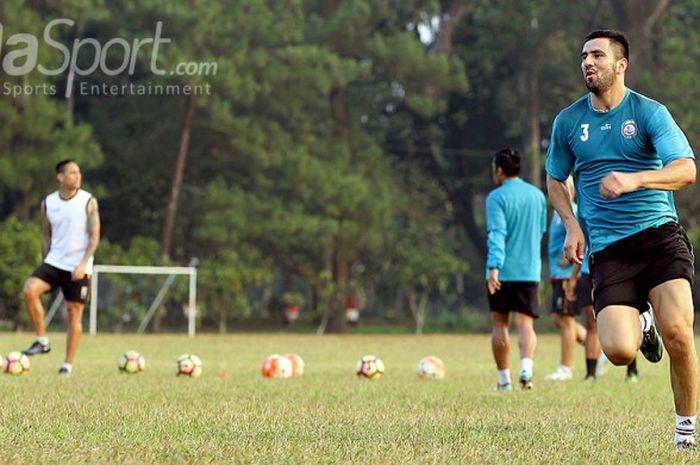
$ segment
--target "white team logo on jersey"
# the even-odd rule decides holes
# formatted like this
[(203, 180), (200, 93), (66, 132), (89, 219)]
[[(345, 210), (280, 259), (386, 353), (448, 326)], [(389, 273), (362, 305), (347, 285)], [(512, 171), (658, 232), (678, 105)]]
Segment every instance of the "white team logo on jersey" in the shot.
[(637, 126), (635, 121), (630, 119), (623, 122), (621, 129), (622, 135), (626, 138), (630, 139), (634, 137), (637, 133)]

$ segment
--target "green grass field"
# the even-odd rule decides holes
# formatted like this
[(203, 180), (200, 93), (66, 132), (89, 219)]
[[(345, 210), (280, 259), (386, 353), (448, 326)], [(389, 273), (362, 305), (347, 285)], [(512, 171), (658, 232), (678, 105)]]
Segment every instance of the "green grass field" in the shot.
[[(535, 368), (535, 390), (528, 392), (494, 393), (495, 373), (488, 336), (330, 336), (257, 334), (222, 336), (146, 336), (104, 335), (83, 338), (72, 378), (60, 379), (56, 373), (64, 350), (64, 336), (52, 334), (53, 353), (32, 358), (32, 372), (23, 377), (1, 376), (2, 406), (0, 464), (189, 463), (372, 463), (584, 464), (593, 463), (698, 463), (699, 453), (676, 452), (672, 446), (674, 419), (666, 356), (658, 366), (639, 360), (641, 379), (635, 386), (624, 382), (624, 368), (612, 368), (592, 386), (579, 381), (583, 374), (582, 348), (576, 348), (575, 382), (546, 382), (543, 377), (558, 363), (558, 339), (553, 335), (540, 336)], [(302, 378), (284, 380), (262, 379), (259, 369), (265, 355), (295, 351), (306, 361), (306, 372)], [(419, 358), (430, 353), (443, 359), (449, 369), (444, 381), (417, 381), (413, 370)], [(358, 380), (354, 374), (355, 361), (369, 352), (382, 357), (387, 373), (381, 380)], [(204, 360), (204, 374), (199, 379), (184, 379), (174, 376), (174, 358), (185, 352), (195, 352)], [(147, 370), (139, 375), (123, 375), (115, 368), (118, 355), (128, 349), (136, 349), (146, 356)], [(23, 348), (32, 340), (31, 334), (2, 334), (0, 354)], [(511, 350), (512, 375), (517, 376), (517, 354)]]

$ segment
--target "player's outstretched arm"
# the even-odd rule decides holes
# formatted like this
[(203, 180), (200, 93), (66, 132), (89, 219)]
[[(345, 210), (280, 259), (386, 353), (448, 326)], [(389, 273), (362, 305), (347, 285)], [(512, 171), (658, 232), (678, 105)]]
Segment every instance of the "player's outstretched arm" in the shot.
[(565, 181), (560, 181), (547, 174), (547, 187), (550, 199), (553, 206), (561, 218), (567, 232), (564, 247), (565, 257), (572, 262), (581, 264), (583, 259), (585, 242), (584, 236), (580, 226), (572, 208), (569, 189)]
[(605, 176), (601, 182), (600, 187), (600, 193), (603, 198), (610, 199), (614, 199), (625, 193), (632, 192), (639, 188), (674, 191), (686, 186), (695, 182), (696, 176), (696, 168), (694, 160), (690, 158), (680, 158), (672, 161), (662, 168), (658, 170), (650, 170), (633, 173), (612, 172)]

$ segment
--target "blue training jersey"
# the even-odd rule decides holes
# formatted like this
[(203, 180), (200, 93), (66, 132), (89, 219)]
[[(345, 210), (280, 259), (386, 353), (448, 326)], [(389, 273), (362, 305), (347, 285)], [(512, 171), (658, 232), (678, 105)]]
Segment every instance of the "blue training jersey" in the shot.
[(546, 172), (555, 179), (563, 182), (572, 171), (576, 188), (579, 213), (587, 219), (591, 253), (598, 252), (614, 242), (651, 227), (678, 220), (672, 192), (640, 188), (615, 199), (602, 199), (599, 190), (600, 181), (611, 172), (635, 172), (659, 169), (673, 160), (683, 158), (695, 158), (687, 139), (674, 120), (665, 106), (627, 88), (626, 95), (618, 106), (607, 112), (596, 111), (591, 105), (589, 94), (581, 98), (558, 114), (553, 124), (546, 164)]
[[(562, 221), (558, 213), (554, 210), (550, 223), (548, 241), (548, 257), (550, 278), (556, 280), (569, 279), (571, 275), (573, 263), (561, 268), (559, 263), (564, 255), (564, 244), (566, 236), (566, 230)], [(575, 215), (577, 212), (577, 205), (572, 202), (572, 207)]]
[(541, 241), (546, 228), (547, 217), (545, 197), (541, 190), (519, 178), (514, 178), (505, 181), (502, 185), (490, 192), (486, 200), (488, 243), (488, 251), (486, 276), (488, 280), (489, 269), (499, 268), (499, 281), (539, 282), (541, 278)]

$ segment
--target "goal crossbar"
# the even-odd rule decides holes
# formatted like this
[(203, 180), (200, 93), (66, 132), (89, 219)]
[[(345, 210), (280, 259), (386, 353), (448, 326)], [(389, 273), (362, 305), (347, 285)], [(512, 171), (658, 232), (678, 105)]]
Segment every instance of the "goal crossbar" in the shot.
[(197, 269), (193, 267), (144, 266), (105, 265), (94, 265), (91, 281), (91, 290), (89, 324), (89, 335), (95, 335), (97, 331), (97, 302), (99, 277), (99, 273), (134, 274), (180, 275), (189, 275), (189, 302), (187, 311), (188, 315), (188, 335), (191, 337), (195, 335), (196, 309), (196, 287)]

